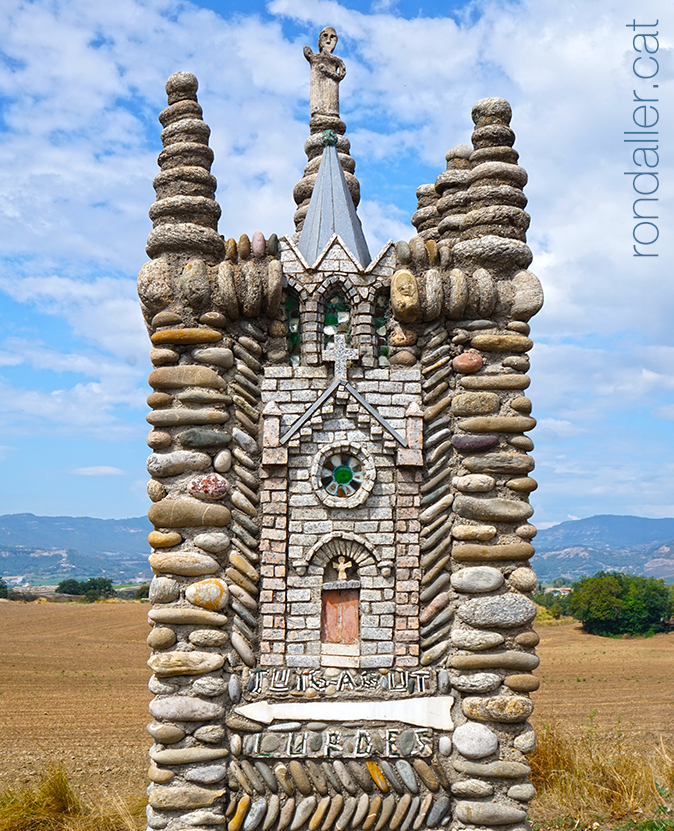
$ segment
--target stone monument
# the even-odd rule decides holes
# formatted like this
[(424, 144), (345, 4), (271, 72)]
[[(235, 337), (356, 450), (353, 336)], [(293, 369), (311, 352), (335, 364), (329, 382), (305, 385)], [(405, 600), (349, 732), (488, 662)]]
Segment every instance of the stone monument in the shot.
[(472, 145), (450, 149), (445, 172), (417, 190), (416, 236), (370, 254), (356, 211), (359, 189), (337, 101), (345, 64), (332, 54), (338, 36), (326, 27), (316, 53), (304, 48), (311, 67), (311, 119), (304, 176), (295, 188), (296, 232), (285, 236), (220, 237), (208, 127), (202, 119), (194, 75), (178, 72), (167, 80), (168, 106), (158, 117), (164, 128), (146, 262), (137, 285), (152, 344), (149, 407), (151, 562), (151, 724), (148, 824), (153, 829), (222, 829), (233, 831), (419, 831), (428, 827), (526, 829), (527, 803), (533, 796), (526, 756), (534, 747), (529, 692), (537, 689), (533, 591), (531, 506), (531, 401), (526, 397), (530, 320), (544, 300), (524, 237), (529, 219), (507, 101), (490, 97), (474, 105)]

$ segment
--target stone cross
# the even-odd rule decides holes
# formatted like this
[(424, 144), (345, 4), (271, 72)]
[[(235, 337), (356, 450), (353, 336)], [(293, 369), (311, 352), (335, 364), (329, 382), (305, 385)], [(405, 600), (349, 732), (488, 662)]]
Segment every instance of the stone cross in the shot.
[(350, 560), (347, 561), (344, 555), (340, 555), (338, 560), (332, 562), (332, 566), (338, 571), (338, 580), (342, 581), (348, 579), (347, 572), (348, 569), (353, 566), (353, 562)]
[(347, 371), (348, 362), (352, 360), (357, 360), (359, 356), (358, 350), (353, 348), (347, 348), (345, 335), (341, 333), (337, 333), (334, 337), (334, 350), (324, 351), (324, 360), (334, 361), (334, 378), (337, 380), (347, 380)]

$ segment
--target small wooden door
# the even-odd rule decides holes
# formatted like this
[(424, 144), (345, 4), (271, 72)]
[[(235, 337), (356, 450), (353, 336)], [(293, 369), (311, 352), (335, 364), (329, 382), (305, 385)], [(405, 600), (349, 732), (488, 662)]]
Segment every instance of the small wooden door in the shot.
[(359, 589), (329, 589), (322, 592), (322, 607), (321, 638), (322, 642), (331, 643), (354, 644), (358, 642), (359, 628)]

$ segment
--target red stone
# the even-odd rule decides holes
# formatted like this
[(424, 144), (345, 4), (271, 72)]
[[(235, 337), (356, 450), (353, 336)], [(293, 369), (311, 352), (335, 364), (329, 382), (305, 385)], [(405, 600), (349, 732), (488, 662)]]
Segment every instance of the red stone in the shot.
[(464, 374), (469, 374), (479, 371), (483, 365), (483, 359), (478, 353), (466, 352), (459, 355), (452, 360), (452, 365), (455, 370)]
[(188, 487), (188, 491), (191, 495), (201, 499), (221, 499), (229, 492), (229, 483), (225, 478), (216, 473), (213, 473), (195, 477), (191, 480)]

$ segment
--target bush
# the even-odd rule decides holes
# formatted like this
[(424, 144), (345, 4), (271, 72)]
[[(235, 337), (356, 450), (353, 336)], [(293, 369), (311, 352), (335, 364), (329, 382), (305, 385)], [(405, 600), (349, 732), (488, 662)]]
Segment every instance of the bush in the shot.
[(672, 614), (673, 606), (671, 593), (663, 580), (619, 573), (600, 572), (591, 577), (587, 577), (574, 584), (568, 599), (571, 614), (582, 623), (588, 633), (607, 636), (625, 634), (639, 635), (662, 630)]
[(0, 579), (0, 599), (6, 599), (8, 596), (8, 587), (6, 582), (2, 579)]
[(103, 597), (114, 597), (115, 595), (111, 579), (107, 578), (90, 578), (86, 581), (78, 581), (71, 578), (58, 584), (56, 592), (61, 594), (78, 595), (84, 596), (88, 602), (93, 602)]
[(144, 599), (149, 597), (150, 584), (143, 584), (137, 589), (134, 595), (135, 599)]

